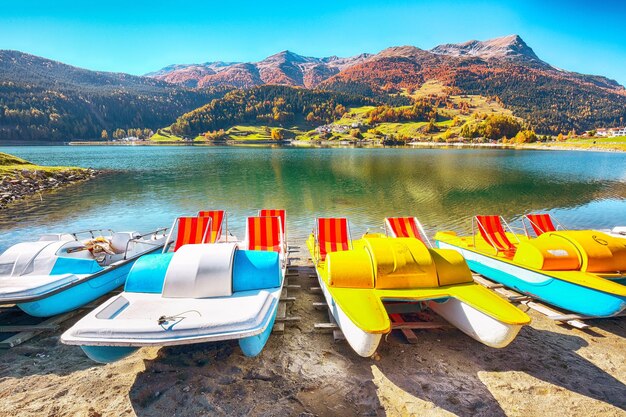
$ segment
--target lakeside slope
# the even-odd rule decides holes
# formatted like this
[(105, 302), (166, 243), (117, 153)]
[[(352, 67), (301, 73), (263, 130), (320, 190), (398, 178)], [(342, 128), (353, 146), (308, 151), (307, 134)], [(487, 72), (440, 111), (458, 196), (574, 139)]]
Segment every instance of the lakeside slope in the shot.
[(98, 174), (97, 170), (76, 167), (48, 166), (40, 166), (12, 155), (0, 152), (0, 209), (4, 208), (13, 202), (40, 193), (56, 189), (93, 178)]

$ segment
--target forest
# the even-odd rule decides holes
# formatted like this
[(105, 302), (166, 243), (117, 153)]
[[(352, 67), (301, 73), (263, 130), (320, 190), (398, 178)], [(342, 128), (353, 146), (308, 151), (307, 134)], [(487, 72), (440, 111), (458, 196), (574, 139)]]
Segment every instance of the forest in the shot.
[(141, 128), (156, 129), (173, 122), (179, 115), (205, 104), (214, 98), (222, 96), (231, 89), (220, 88), (192, 90), (143, 77), (137, 77), (124, 74), (108, 73), (85, 70), (15, 51), (0, 51), (0, 139), (11, 141), (62, 141), (78, 139), (101, 139), (103, 129), (111, 132), (116, 129)]
[(181, 116), (171, 126), (171, 132), (176, 135), (188, 137), (222, 129), (226, 129), (237, 124), (260, 124), (270, 126), (278, 126), (304, 120), (312, 124), (327, 124), (341, 117), (350, 106), (376, 105), (381, 103), (371, 98), (349, 94), (283, 86), (273, 86), (267, 85), (244, 90), (234, 90), (226, 94), (223, 98), (215, 99), (206, 105)]

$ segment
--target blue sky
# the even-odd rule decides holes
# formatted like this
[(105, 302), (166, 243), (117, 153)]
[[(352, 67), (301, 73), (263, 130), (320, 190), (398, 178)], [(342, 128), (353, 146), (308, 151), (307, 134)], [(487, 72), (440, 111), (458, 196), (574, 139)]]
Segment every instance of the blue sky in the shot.
[(578, 72), (605, 75), (626, 85), (626, 37), (623, 20), (626, 13), (626, 1), (450, 1), (326, 1), (274, 1), (168, 2), (135, 0), (94, 2), (86, 5), (76, 1), (6, 1), (0, 1), (0, 49), (15, 49), (90, 69), (144, 74), (172, 63), (195, 63), (215, 60), (234, 61), (255, 61), (285, 49), (309, 56), (349, 56), (364, 52), (377, 52), (389, 46), (408, 45), (429, 49), (438, 44), (476, 39), (482, 40), (517, 33), (535, 50), (539, 57), (557, 67)]

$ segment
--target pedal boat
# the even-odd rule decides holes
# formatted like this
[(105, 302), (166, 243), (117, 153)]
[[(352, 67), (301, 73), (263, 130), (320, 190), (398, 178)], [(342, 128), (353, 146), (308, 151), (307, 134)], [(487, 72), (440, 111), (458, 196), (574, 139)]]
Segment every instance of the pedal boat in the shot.
[(529, 323), (530, 319), (526, 314), (484, 287), (474, 283), (469, 269), (460, 255), (454, 251), (430, 248), (417, 237), (388, 237), (382, 234), (367, 234), (358, 240), (351, 242), (346, 219), (318, 219), (316, 229), (307, 240), (307, 245), (315, 264), (319, 283), (331, 313), (352, 349), (360, 356), (369, 357), (375, 353), (382, 337), (392, 331), (392, 324), (384, 302), (418, 303), (419, 307), (428, 307), (470, 337), (490, 347), (499, 348), (505, 347), (515, 338), (522, 326)]
[(435, 235), (436, 246), (443, 249), (454, 249), (463, 255), (472, 270), (488, 278), (546, 303), (575, 313), (584, 317), (607, 317), (617, 315), (626, 310), (626, 240), (593, 230), (568, 230), (550, 231), (540, 230), (537, 237), (530, 237), (527, 233), (517, 234), (498, 216), (476, 216), (473, 220), (473, 229), (478, 228), (471, 236), (460, 236), (450, 231), (440, 232)]
[(0, 305), (15, 304), (30, 316), (47, 317), (71, 311), (88, 303), (123, 285), (132, 266), (138, 258), (145, 254), (161, 250), (165, 242), (165, 228), (153, 232), (142, 234), (135, 232), (114, 232), (110, 230), (91, 230), (82, 232), (44, 235), (37, 241), (19, 243), (7, 249), (0, 257)]
[[(279, 217), (250, 217), (247, 223), (246, 239), (242, 242), (204, 243), (192, 243), (176, 244), (176, 251), (142, 257), (130, 271), (123, 293), (107, 301), (84, 317), (62, 335), (61, 339), (64, 344), (81, 346), (86, 355), (96, 362), (107, 363), (121, 359), (146, 346), (170, 346), (238, 339), (241, 350), (247, 356), (256, 356), (261, 352), (271, 333), (276, 316), (286, 268)], [(202, 237), (202, 217), (179, 219), (179, 231)]]

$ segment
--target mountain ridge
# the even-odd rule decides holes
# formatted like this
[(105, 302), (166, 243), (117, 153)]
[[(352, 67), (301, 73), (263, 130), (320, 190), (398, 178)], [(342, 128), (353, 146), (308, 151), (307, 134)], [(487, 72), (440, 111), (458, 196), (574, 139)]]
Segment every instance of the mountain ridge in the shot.
[[(582, 77), (592, 77), (597, 80), (604, 80), (597, 85), (602, 84), (617, 88), (622, 87), (617, 81), (598, 75), (589, 75), (558, 69), (540, 59), (531, 47), (517, 34), (513, 34), (484, 41), (472, 40), (460, 43), (451, 43), (439, 45), (427, 50), (409, 45), (389, 47), (375, 54), (365, 53), (349, 57), (332, 56), (319, 58), (301, 55), (289, 50), (282, 51), (257, 62), (236, 62), (226, 63), (221, 61), (207, 62), (203, 64), (173, 64), (156, 71), (144, 75), (168, 82), (182, 84), (189, 87), (201, 87), (221, 85), (242, 86), (242, 82), (237, 82), (237, 78), (230, 84), (230, 77), (224, 74), (219, 77), (214, 77), (218, 73), (224, 71), (233, 66), (238, 66), (240, 71), (244, 69), (243, 64), (251, 71), (259, 71), (260, 75), (253, 86), (252, 81), (244, 84), (246, 88), (266, 84), (278, 84), (314, 88), (330, 78), (345, 70), (368, 61), (391, 57), (423, 60), (427, 63), (440, 63), (444, 60), (458, 60), (452, 62), (461, 65), (475, 59), (487, 62), (502, 62), (535, 66), (548, 70), (558, 71)], [(218, 70), (214, 69), (217, 62), (221, 64)]]

